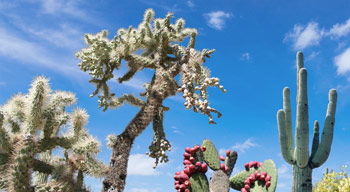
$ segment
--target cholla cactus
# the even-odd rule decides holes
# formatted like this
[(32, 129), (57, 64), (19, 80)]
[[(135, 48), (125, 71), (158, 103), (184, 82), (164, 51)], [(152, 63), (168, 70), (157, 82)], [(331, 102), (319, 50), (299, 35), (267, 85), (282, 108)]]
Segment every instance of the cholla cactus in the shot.
[[(82, 70), (88, 72), (91, 76), (90, 82), (96, 85), (96, 90), (92, 93), (91, 97), (99, 94), (99, 107), (106, 109), (120, 107), (124, 102), (141, 108), (140, 110), (119, 136), (108, 136), (113, 151), (110, 163), (111, 168), (107, 177), (104, 181), (104, 191), (123, 191), (125, 184), (127, 163), (132, 144), (137, 136), (153, 121), (154, 139), (150, 147), (149, 156), (156, 159), (156, 163), (169, 161), (164, 151), (170, 150), (170, 143), (166, 140), (163, 128), (163, 114), (168, 108), (162, 105), (164, 99), (179, 92), (186, 100), (184, 104), (186, 108), (208, 116), (210, 124), (214, 124), (213, 113), (220, 117), (221, 113), (209, 105), (207, 87), (217, 87), (226, 92), (219, 79), (211, 77), (208, 69), (203, 66), (204, 61), (215, 51), (205, 49), (198, 51), (194, 49), (197, 33), (196, 29), (184, 28), (185, 22), (181, 17), (172, 25), (170, 21), (173, 16), (170, 12), (164, 19), (154, 19), (154, 12), (151, 8), (144, 13), (144, 18), (137, 28), (119, 29), (116, 36), (111, 40), (107, 39), (108, 32), (104, 30), (94, 35), (89, 34), (85, 35), (85, 41), (88, 46), (75, 54), (82, 61), (78, 64)], [(110, 89), (107, 83), (115, 77), (115, 71), (120, 69), (123, 59), (129, 70), (122, 76), (115, 79), (120, 83), (130, 80), (137, 72), (146, 68), (155, 71), (151, 81), (144, 84), (146, 92), (139, 94), (146, 99), (142, 99), (128, 93), (118, 98)], [(187, 46), (179, 45), (188, 37), (190, 37)]]
[(312, 169), (320, 167), (327, 159), (329, 155), (333, 138), (333, 133), (335, 118), (337, 95), (336, 90), (332, 89), (329, 92), (329, 102), (321, 140), (319, 142), (319, 125), (318, 121), (315, 121), (311, 154), (309, 154), (309, 134), (308, 109), (307, 86), (307, 71), (304, 67), (302, 52), (297, 52), (297, 111), (295, 137), (295, 149), (292, 134), (291, 109), (290, 102), (290, 91), (288, 87), (284, 88), (283, 93), (283, 109), (279, 110), (277, 114), (279, 133), (279, 140), (282, 154), (287, 163), (291, 164), (293, 168), (293, 182), (292, 191), (297, 192), (312, 192)]
[[(65, 111), (65, 108), (75, 103), (75, 97), (72, 93), (59, 91), (52, 92), (47, 79), (43, 77), (38, 77), (34, 79), (28, 94), (24, 95), (20, 94), (14, 96), (4, 105), (0, 109), (0, 188), (6, 189), (10, 192), (27, 192), (35, 189), (35, 191), (80, 191), (84, 189), (83, 180), (83, 174), (88, 174), (93, 176), (102, 177), (107, 168), (102, 163), (95, 159), (95, 155), (99, 152), (99, 142), (89, 134), (85, 128), (88, 117), (86, 111), (78, 108), (71, 113)], [(63, 147), (64, 157), (53, 157), (51, 152), (58, 147)], [(67, 133), (60, 133), (61, 128), (68, 124), (69, 124)], [(34, 186), (31, 186), (33, 177)], [(77, 178), (75, 178), (75, 173), (78, 173)]]
[(332, 169), (329, 173), (328, 171), (328, 167), (326, 173), (323, 174), (323, 177), (321, 181), (317, 182), (315, 186), (312, 191), (315, 192), (345, 192), (350, 191), (350, 178), (349, 178), (347, 170), (348, 166), (346, 165), (342, 167), (340, 172), (334, 172)]
[[(192, 148), (186, 147), (184, 155), (184, 159), (183, 163), (185, 167), (183, 171), (179, 171), (174, 175), (175, 183), (174, 182), (175, 188), (178, 192), (229, 192), (230, 187), (234, 189), (239, 190), (242, 192), (274, 192), (277, 184), (277, 170), (273, 160), (266, 160), (263, 164), (262, 162), (252, 161), (245, 164), (245, 170), (229, 178), (231, 174), (237, 159), (237, 155), (236, 151), (226, 150), (226, 158), (219, 155), (213, 143), (209, 139), (205, 139), (202, 143), (201, 148), (198, 144)], [(208, 171), (208, 167), (214, 171), (209, 182), (205, 173)], [(222, 163), (219, 161), (225, 161)]]

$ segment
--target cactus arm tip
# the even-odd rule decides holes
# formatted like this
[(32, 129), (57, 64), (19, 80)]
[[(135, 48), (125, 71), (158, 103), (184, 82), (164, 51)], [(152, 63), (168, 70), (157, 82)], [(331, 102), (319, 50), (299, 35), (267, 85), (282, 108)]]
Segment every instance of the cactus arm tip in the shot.
[(280, 146), (283, 158), (290, 164), (294, 164), (293, 150), (292, 149), (293, 146), (290, 146), (288, 140), (289, 135), (287, 134), (287, 130), (285, 120), (285, 114), (284, 110), (280, 109), (277, 114), (278, 125), (279, 131), (279, 136)]

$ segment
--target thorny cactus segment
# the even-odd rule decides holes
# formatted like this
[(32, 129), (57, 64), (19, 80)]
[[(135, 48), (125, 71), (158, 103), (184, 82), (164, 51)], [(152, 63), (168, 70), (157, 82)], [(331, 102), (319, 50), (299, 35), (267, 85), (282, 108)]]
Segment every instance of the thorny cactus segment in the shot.
[(318, 121), (315, 121), (311, 154), (309, 154), (309, 133), (308, 110), (307, 83), (307, 71), (304, 67), (302, 52), (297, 52), (297, 111), (295, 137), (295, 147), (293, 142), (290, 99), (290, 91), (288, 87), (284, 88), (283, 93), (283, 109), (279, 110), (277, 114), (277, 118), (279, 131), (279, 136), (281, 151), (283, 156), (286, 161), (293, 166), (293, 184), (292, 191), (297, 192), (312, 192), (312, 169), (320, 167), (327, 159), (329, 155), (333, 138), (337, 97), (337, 93), (335, 89), (331, 89), (329, 92), (329, 102), (322, 135), (321, 142), (319, 140), (319, 125)]
[(265, 160), (264, 163), (259, 163), (256, 161), (251, 161), (250, 163), (246, 163), (245, 166), (246, 170), (242, 171), (236, 175), (232, 176), (230, 179), (230, 184), (231, 188), (244, 192), (262, 192), (260, 191), (274, 192), (276, 188), (277, 182), (277, 168), (272, 160)]
[(204, 160), (212, 170), (219, 170), (220, 168), (220, 162), (219, 155), (217, 151), (215, 146), (214, 145), (209, 139), (204, 139), (201, 146), (207, 149), (203, 152), (203, 154)]
[(156, 113), (156, 114), (153, 120), (153, 130), (154, 132), (152, 144), (149, 147), (150, 153), (147, 152), (146, 154), (153, 158), (155, 158), (155, 164), (153, 168), (154, 168), (158, 165), (159, 161), (160, 163), (164, 162), (168, 162), (168, 157), (165, 152), (171, 150), (171, 146), (169, 142), (165, 137), (165, 135), (163, 125), (164, 112), (162, 107), (160, 107)]
[[(75, 109), (71, 112), (66, 112), (65, 108), (75, 103), (75, 97), (72, 93), (59, 91), (52, 92), (49, 86), (48, 79), (42, 77), (38, 77), (34, 79), (28, 94), (24, 95), (19, 94), (14, 96), (4, 105), (0, 107), (0, 189), (6, 189), (10, 192), (24, 192), (31, 191), (34, 187), (36, 191), (65, 191), (69, 192), (86, 189), (83, 183), (83, 176), (86, 174), (96, 177), (102, 177), (106, 171), (106, 165), (94, 158), (99, 151), (100, 143), (88, 133), (85, 127), (87, 123), (88, 116), (85, 110), (81, 109)], [(53, 151), (59, 147), (63, 148), (64, 157), (52, 157)], [(70, 186), (70, 188), (62, 188), (52, 185), (54, 183), (64, 183)], [(60, 133), (60, 129), (66, 126), (68, 122), (68, 131), (65, 133)], [(74, 177), (77, 172), (79, 177)], [(31, 184), (32, 179), (34, 186)]]
[[(108, 32), (104, 30), (94, 35), (90, 34), (85, 35), (85, 42), (87, 47), (76, 53), (76, 57), (82, 61), (79, 64), (81, 70), (88, 72), (91, 76), (90, 83), (95, 84), (96, 90), (90, 95), (93, 96), (99, 94), (99, 107), (104, 107), (104, 111), (111, 107), (116, 107), (121, 105), (124, 101), (129, 102), (137, 106), (143, 105), (143, 100), (136, 97), (117, 97), (110, 89), (107, 82), (114, 78), (114, 70), (119, 70), (124, 59), (129, 70), (123, 75), (116, 78), (119, 83), (123, 83), (131, 79), (137, 72), (147, 68), (155, 71), (154, 75), (151, 82), (145, 83), (145, 93), (140, 94), (147, 98), (154, 95), (154, 91), (164, 99), (181, 91), (186, 99), (185, 105), (186, 109), (193, 108), (193, 111), (208, 115), (210, 124), (214, 123), (211, 113), (217, 113), (218, 117), (222, 116), (217, 110), (209, 106), (207, 88), (213, 86), (225, 91), (218, 78), (210, 77), (210, 71), (202, 65), (206, 58), (210, 58), (210, 55), (216, 50), (209, 50), (205, 49), (198, 51), (194, 49), (197, 33), (197, 29), (185, 28), (185, 21), (181, 18), (176, 20), (175, 24), (171, 24), (172, 13), (168, 13), (164, 19), (154, 19), (155, 12), (151, 9), (145, 11), (143, 20), (136, 29), (131, 26), (127, 29), (122, 28), (117, 31), (117, 35), (112, 39), (108, 39)], [(183, 46), (179, 44), (189, 37), (190, 39), (187, 46)], [(180, 81), (175, 80), (177, 75), (180, 75)], [(162, 84), (155, 83), (162, 79)]]

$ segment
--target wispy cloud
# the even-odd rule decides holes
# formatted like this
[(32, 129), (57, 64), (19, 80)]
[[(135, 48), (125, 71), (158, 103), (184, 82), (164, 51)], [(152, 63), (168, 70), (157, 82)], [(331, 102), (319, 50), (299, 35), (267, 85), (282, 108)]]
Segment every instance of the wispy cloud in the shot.
[(249, 62), (251, 59), (250, 53), (246, 52), (247, 53), (243, 53), (241, 56), (241, 60), (247, 62)]
[(315, 57), (316, 59), (316, 55), (317, 56), (321, 53), (318, 51), (313, 51), (309, 56), (308, 54), (305, 60), (306, 61), (310, 61), (314, 59)]
[(188, 0), (187, 3), (188, 6), (192, 8), (196, 5), (192, 2), (194, 1)]
[(333, 27), (327, 32), (327, 36), (328, 35), (332, 37), (336, 37), (337, 38), (345, 36), (349, 34), (350, 34), (350, 18), (342, 24), (336, 23), (338, 24), (333, 25)]
[(6, 82), (0, 82), (0, 85), (1, 87), (6, 86)]
[(179, 130), (176, 126), (172, 126), (171, 129), (172, 127), (173, 133), (174, 133), (182, 135), (184, 134), (180, 131)]
[(314, 22), (311, 22), (306, 25), (308, 26), (298, 25), (294, 25), (294, 26), (293, 30), (285, 35), (284, 42), (292, 41), (293, 45), (294, 50), (302, 50), (310, 46), (319, 45), (319, 43), (324, 33), (324, 31), (319, 28), (318, 23)]
[[(155, 161), (155, 160), (151, 158), (146, 155), (142, 154), (132, 154), (131, 156), (130, 154), (127, 171), (129, 175), (145, 175), (143, 176), (157, 175), (161, 173), (159, 172), (157, 172), (155, 168), (154, 170), (153, 168)], [(165, 164), (159, 164), (158, 167), (163, 165)]]
[(204, 14), (205, 17), (209, 26), (217, 30), (222, 30), (224, 28), (226, 20), (231, 17), (232, 17), (232, 15), (231, 13), (227, 13), (222, 11), (214, 11), (216, 12), (212, 12)]
[(232, 150), (236, 150), (242, 153), (244, 153), (249, 149), (253, 147), (255, 147), (259, 145), (253, 142), (253, 138), (248, 138), (247, 140), (242, 143), (237, 143), (233, 146), (231, 148)]
[(43, 47), (41, 45), (34, 42), (31, 42), (16, 36), (12, 33), (3, 29), (0, 29), (0, 44), (3, 46), (0, 46), (0, 55), (11, 58), (15, 60), (19, 61), (24, 64), (27, 64), (39, 66), (55, 70), (67, 74), (73, 74), (82, 73), (76, 65), (74, 59), (70, 62), (60, 60), (54, 57), (50, 57), (51, 54)]
[(64, 14), (67, 15), (84, 20), (88, 20), (92, 19), (88, 14), (78, 7), (78, 5), (82, 3), (81, 2), (76, 0), (59, 0), (61, 1), (53, 0), (39, 0), (36, 2), (40, 3), (41, 8), (41, 12), (44, 14), (56, 15), (60, 15)]
[(350, 72), (350, 47), (345, 50), (345, 51), (338, 55), (334, 58), (334, 62), (337, 67), (337, 71), (338, 75), (342, 75), (348, 72)]

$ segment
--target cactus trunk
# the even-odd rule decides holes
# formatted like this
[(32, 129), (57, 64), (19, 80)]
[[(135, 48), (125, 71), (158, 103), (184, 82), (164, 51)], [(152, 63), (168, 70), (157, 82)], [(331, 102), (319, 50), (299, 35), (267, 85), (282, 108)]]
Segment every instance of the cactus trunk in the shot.
[(110, 168), (103, 183), (103, 192), (111, 191), (116, 192), (121, 192), (124, 190), (127, 173), (127, 166), (131, 148), (134, 141), (137, 136), (150, 124), (154, 117), (158, 108), (162, 105), (162, 100), (155, 97), (149, 97), (146, 104), (140, 110), (132, 120), (127, 126), (123, 132), (119, 135), (115, 144), (113, 150), (110, 161)]
[(292, 191), (297, 192), (311, 192), (312, 190), (312, 169), (308, 166), (304, 168), (300, 168), (299, 166), (295, 165), (293, 165), (293, 180)]

